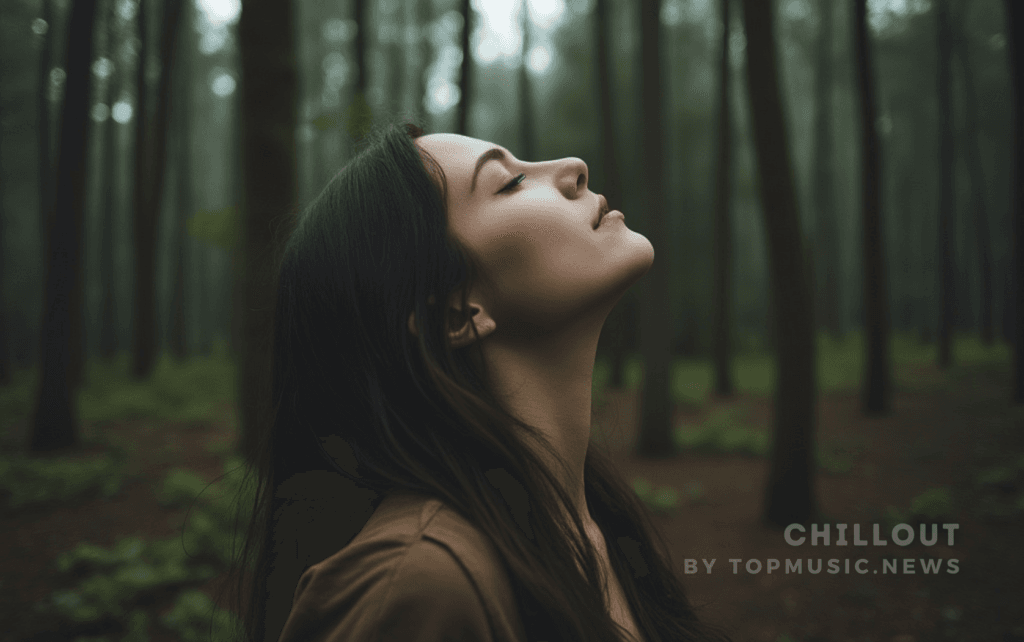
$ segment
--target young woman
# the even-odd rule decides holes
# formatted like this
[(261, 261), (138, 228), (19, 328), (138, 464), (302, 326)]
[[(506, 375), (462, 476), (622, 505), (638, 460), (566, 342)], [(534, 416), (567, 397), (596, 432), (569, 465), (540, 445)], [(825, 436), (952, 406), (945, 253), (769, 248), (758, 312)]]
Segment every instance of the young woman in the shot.
[(260, 483), (243, 554), (250, 575), (241, 609), (249, 642), (473, 641), (644, 642), (727, 639), (697, 620), (644, 507), (606, 458), (590, 446), (592, 374), (600, 329), (619, 297), (652, 265), (654, 248), (588, 187), (588, 166), (576, 157), (538, 163), (521, 161), (499, 146), (455, 134), (428, 135), (410, 125), (379, 130), (301, 216), (286, 245), (278, 274), (272, 396), (275, 412), (257, 458)]

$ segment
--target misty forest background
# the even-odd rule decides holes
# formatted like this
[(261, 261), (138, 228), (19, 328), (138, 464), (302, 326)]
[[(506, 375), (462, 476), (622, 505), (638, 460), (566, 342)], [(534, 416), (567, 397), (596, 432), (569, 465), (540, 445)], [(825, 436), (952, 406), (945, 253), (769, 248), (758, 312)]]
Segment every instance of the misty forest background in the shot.
[(774, 436), (765, 517), (775, 525), (804, 520), (815, 512), (811, 458), (820, 350), (853, 345), (865, 413), (889, 412), (893, 345), (927, 346), (943, 368), (956, 361), (956, 340), (972, 337), (1009, 357), (1016, 347), (1012, 404), (1023, 402), (1021, 301), (1020, 118), (1015, 96), (1021, 18), (1012, 0), (743, 0), (553, 0), (510, 3), (450, 0), (311, 0), (240, 4), (235, 0), (10, 0), (0, 6), (0, 168), (0, 384), (23, 391), (26, 453), (63, 452), (77, 448), (86, 393), (102, 377), (146, 382), (168, 365), (220, 358), (242, 374), (224, 385), (238, 392), (239, 452), (246, 454), (261, 423), (272, 259), (298, 213), (345, 164), (370, 124), (411, 120), (432, 132), (453, 131), (496, 142), (527, 161), (578, 155), (589, 163), (591, 190), (604, 194), (657, 249), (656, 266), (615, 309), (602, 336), (598, 372), (610, 387), (643, 385), (642, 421), (635, 452), (648, 457), (670, 452), (673, 363), (706, 362), (708, 389), (724, 396), (736, 389), (733, 365), (740, 354), (774, 354)]

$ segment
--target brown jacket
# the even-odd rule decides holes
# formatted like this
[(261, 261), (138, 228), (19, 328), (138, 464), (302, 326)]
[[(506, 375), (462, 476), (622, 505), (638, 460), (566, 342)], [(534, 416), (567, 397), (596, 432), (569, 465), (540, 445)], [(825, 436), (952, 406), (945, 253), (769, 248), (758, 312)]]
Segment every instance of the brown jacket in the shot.
[(386, 497), (357, 536), (340, 551), (307, 569), (298, 580), (291, 609), (279, 642), (525, 642), (524, 629), (508, 576), (491, 541), (480, 531), (437, 499), (405, 493)]

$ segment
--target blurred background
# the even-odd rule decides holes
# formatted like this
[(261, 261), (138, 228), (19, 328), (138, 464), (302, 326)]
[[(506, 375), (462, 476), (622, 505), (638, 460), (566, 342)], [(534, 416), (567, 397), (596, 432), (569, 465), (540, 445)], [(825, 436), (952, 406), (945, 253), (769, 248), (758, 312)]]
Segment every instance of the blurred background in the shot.
[[(1024, 498), (1021, 278), (1020, 111), (1015, 102), (1020, 17), (1013, 0), (337, 0), (5, 0), (0, 8), (0, 494), (1, 627), (19, 639), (200, 639), (210, 618), (210, 591), (230, 556), (232, 499), (248, 491), (233, 480), (262, 424), (271, 261), (298, 213), (346, 163), (371, 125), (410, 121), (431, 132), (456, 132), (498, 143), (526, 161), (575, 156), (588, 162), (590, 186), (655, 243), (657, 266), (621, 300), (602, 335), (594, 381), (594, 443), (608, 448), (678, 545), (678, 564), (714, 532), (722, 575), (697, 579), (696, 594), (711, 602), (710, 619), (733, 625), (740, 639), (1024, 639), (1024, 619), (1009, 606), (1017, 598)], [(787, 587), (730, 576), (724, 558), (773, 552), (785, 523), (813, 521), (960, 522), (979, 563), (951, 579), (888, 577), (873, 589), (855, 581), (797, 578)]]

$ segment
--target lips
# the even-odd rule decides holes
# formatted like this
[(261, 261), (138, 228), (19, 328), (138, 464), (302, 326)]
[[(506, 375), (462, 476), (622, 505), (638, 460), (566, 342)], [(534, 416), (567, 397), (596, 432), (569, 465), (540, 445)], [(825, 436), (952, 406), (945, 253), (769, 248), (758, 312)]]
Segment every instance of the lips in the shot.
[(596, 222), (594, 223), (593, 228), (595, 229), (599, 226), (601, 221), (605, 214), (609, 213), (609, 207), (606, 199), (603, 195), (599, 195), (599, 208)]

